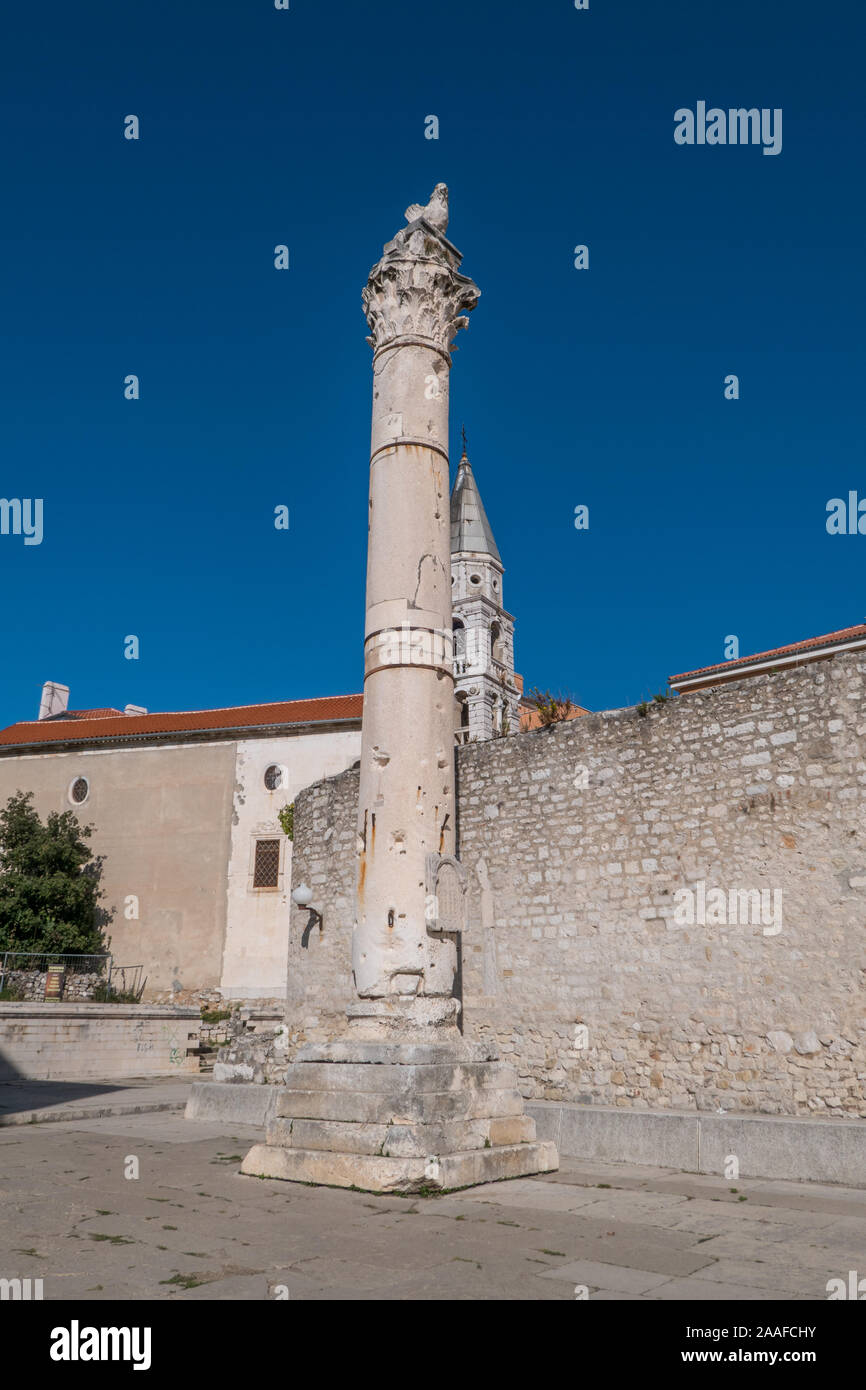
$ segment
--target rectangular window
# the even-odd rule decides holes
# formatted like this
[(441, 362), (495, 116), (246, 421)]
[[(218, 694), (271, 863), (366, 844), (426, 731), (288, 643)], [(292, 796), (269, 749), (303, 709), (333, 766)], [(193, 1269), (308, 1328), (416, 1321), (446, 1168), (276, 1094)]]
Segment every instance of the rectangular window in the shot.
[(275, 839), (260, 839), (256, 841), (253, 883), (253, 888), (278, 888), (280, 851), (280, 841)]

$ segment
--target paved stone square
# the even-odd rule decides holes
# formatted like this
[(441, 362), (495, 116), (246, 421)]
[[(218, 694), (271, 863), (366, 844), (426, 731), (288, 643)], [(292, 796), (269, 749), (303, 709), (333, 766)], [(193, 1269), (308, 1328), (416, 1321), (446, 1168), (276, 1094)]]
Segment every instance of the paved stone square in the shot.
[[(428, 1198), (401, 1198), (243, 1177), (238, 1170), (241, 1157), (261, 1131), (188, 1122), (176, 1110), (23, 1124), (0, 1129), (0, 1196), (4, 1217), (0, 1246), (0, 1276), (43, 1278), (45, 1299), (268, 1299), (284, 1284), (293, 1300), (574, 1300), (576, 1285), (598, 1300), (826, 1300), (826, 1281), (866, 1267), (866, 1191), (816, 1185), (687, 1175), (663, 1169), (591, 1164), (565, 1158), (560, 1172)], [(139, 1178), (124, 1178), (130, 1158), (138, 1159)]]

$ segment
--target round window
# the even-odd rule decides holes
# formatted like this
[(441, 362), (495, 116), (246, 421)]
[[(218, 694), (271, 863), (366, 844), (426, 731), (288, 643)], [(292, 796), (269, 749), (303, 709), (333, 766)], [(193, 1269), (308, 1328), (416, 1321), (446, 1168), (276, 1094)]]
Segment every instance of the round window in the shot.
[(481, 579), (479, 575), (474, 574), (470, 576), (470, 582), (475, 585), (479, 585), (481, 583)]
[(285, 785), (285, 769), (279, 765), (273, 764), (268, 767), (264, 775), (264, 783), (266, 788), (270, 791), (274, 791), (279, 789)]
[(69, 791), (70, 800), (75, 804), (82, 804), (87, 800), (89, 793), (89, 784), (86, 778), (82, 777), (77, 777), (71, 784)]

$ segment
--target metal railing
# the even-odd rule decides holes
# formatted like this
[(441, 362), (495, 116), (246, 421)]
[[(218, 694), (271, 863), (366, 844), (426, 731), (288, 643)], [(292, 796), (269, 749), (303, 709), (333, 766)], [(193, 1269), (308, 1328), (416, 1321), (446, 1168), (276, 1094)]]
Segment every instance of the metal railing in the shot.
[(146, 983), (146, 977), (142, 980), (143, 965), (127, 966), (119, 966), (112, 963), (109, 972), (108, 985), (117, 992), (132, 993), (139, 999)]

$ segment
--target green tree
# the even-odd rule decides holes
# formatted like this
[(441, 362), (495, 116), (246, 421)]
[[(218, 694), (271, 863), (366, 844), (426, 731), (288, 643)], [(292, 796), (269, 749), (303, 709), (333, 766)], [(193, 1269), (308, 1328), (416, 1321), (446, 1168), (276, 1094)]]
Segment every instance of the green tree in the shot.
[(96, 953), (106, 950), (103, 930), (109, 916), (99, 907), (102, 858), (95, 858), (86, 842), (93, 830), (89, 825), (81, 825), (73, 812), (50, 812), (44, 825), (31, 803), (33, 793), (16, 792), (0, 812), (0, 949), (52, 953)]

